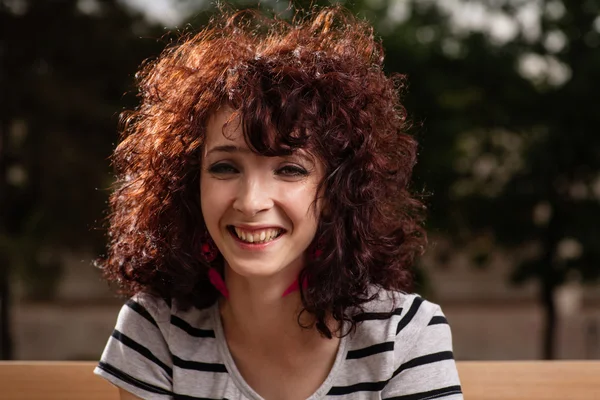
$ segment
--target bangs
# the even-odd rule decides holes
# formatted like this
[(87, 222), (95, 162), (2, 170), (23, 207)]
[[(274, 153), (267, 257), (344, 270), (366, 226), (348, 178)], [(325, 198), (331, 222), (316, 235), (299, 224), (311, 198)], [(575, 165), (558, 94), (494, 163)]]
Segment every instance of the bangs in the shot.
[(265, 156), (283, 156), (290, 155), (299, 149), (309, 149), (314, 147), (312, 140), (316, 123), (315, 116), (311, 111), (314, 107), (315, 94), (311, 82), (307, 82), (306, 73), (289, 66), (280, 65), (258, 58), (230, 70), (227, 82), (228, 103), (234, 110), (232, 118), (239, 118), (246, 143), (253, 152)]

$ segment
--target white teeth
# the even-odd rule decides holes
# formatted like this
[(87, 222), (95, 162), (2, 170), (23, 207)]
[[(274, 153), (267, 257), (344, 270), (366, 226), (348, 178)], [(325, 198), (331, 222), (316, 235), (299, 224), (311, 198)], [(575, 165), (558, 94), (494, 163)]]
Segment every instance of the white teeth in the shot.
[(236, 234), (240, 239), (245, 240), (245, 233), (238, 228), (236, 227), (234, 227)]
[(243, 241), (250, 243), (262, 243), (267, 242), (272, 240), (278, 236), (281, 230), (279, 229), (268, 229), (253, 233), (246, 232), (234, 226), (234, 230), (237, 236)]

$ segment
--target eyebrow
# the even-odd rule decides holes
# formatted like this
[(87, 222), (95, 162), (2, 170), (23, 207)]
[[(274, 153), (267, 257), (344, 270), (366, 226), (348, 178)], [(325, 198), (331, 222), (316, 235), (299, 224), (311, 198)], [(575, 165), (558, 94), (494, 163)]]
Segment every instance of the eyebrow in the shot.
[(233, 145), (222, 145), (220, 146), (216, 146), (211, 149), (207, 152), (207, 156), (208, 155), (215, 152), (220, 152), (231, 153), (240, 152), (247, 153), (251, 152), (250, 149), (246, 148), (241, 148), (237, 146)]
[[(213, 153), (221, 152), (228, 153), (234, 153), (238, 152), (245, 153), (251, 153), (251, 149), (244, 147), (240, 147), (233, 145), (223, 145), (219, 146), (216, 146), (212, 148), (207, 152), (207, 156)], [(314, 164), (314, 160), (309, 155), (304, 152), (298, 152), (290, 155), (291, 156), (296, 156), (301, 158), (311, 164)]]

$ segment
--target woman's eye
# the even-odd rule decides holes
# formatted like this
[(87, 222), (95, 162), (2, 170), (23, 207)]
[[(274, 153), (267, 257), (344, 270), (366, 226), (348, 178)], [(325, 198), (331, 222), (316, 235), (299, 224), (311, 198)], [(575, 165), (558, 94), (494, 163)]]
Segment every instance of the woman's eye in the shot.
[(298, 166), (294, 166), (288, 165), (290, 166), (285, 166), (281, 168), (277, 171), (277, 174), (280, 175), (295, 177), (304, 176), (308, 175), (308, 172), (303, 168)]
[(236, 168), (229, 164), (221, 163), (222, 164), (217, 164), (210, 167), (209, 167), (208, 171), (211, 173), (216, 174), (229, 174), (236, 173), (238, 172)]

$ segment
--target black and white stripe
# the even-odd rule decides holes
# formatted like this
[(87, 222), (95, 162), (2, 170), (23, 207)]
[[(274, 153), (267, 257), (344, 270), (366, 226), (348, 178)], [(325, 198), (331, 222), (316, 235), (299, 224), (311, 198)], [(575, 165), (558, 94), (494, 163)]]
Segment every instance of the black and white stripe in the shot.
[(452, 395), (462, 394), (461, 385), (453, 385), (446, 387), (432, 390), (424, 392), (417, 393), (404, 395), (385, 398), (382, 400), (431, 400), (438, 399)]
[(404, 363), (397, 368), (393, 375), (393, 377), (397, 376), (400, 373), (408, 369), (433, 363), (448, 360), (454, 360), (452, 351), (443, 351), (418, 357)]
[(396, 331), (397, 336), (412, 320), (415, 316), (424, 300), (420, 297), (415, 297), (409, 309), (404, 317), (398, 323)]
[(220, 398), (199, 397), (186, 395), (175, 393), (172, 395), (174, 396), (174, 400), (228, 400), (228, 399), (224, 397)]
[(126, 373), (106, 362), (100, 361), (98, 365), (98, 368), (128, 384), (149, 392), (158, 394), (170, 396), (174, 394), (169, 390), (150, 384), (132, 376)]
[(151, 393), (168, 396), (172, 396), (175, 400), (229, 400), (223, 397), (218, 398), (200, 397), (175, 393), (169, 390), (165, 389), (159, 387), (140, 380), (130, 375), (107, 363), (99, 362), (98, 367), (109, 374), (130, 385)]
[(171, 324), (179, 328), (184, 331), (189, 335), (193, 337), (200, 338), (215, 338), (215, 334), (214, 330), (210, 329), (202, 329), (194, 327), (184, 320), (172, 314), (171, 319)]
[(135, 351), (164, 370), (167, 375), (172, 379), (173, 373), (172, 369), (157, 357), (146, 347), (138, 343), (134, 340), (126, 335), (115, 329), (111, 336), (129, 348)]
[(394, 350), (394, 342), (385, 342), (370, 346), (365, 348), (348, 351), (346, 359), (349, 360), (354, 359), (358, 359), (368, 357), (377, 354), (385, 352)]
[(347, 395), (353, 393), (365, 391), (371, 392), (383, 390), (388, 383), (400, 373), (408, 369), (447, 360), (453, 360), (453, 355), (451, 351), (445, 351), (421, 356), (406, 362), (396, 369), (391, 378), (385, 381), (371, 382), (366, 382), (345, 386), (338, 386), (334, 387), (329, 391), (328, 395), (336, 396), (341, 395)]
[(359, 322), (375, 320), (387, 320), (396, 315), (396, 316), (401, 315), (403, 308), (396, 308), (390, 312), (368, 312), (360, 313), (354, 316), (353, 319), (355, 322)]
[[(124, 318), (119, 320), (96, 371), (114, 383), (123, 382), (126, 389), (143, 398), (153, 394), (153, 398), (162, 396), (185, 400), (226, 400), (224, 396), (241, 396), (247, 394), (235, 392), (236, 386), (243, 380), (235, 369), (228, 370), (230, 360), (221, 351), (227, 349), (217, 311), (193, 309), (185, 312), (174, 312), (158, 299), (158, 304), (134, 299), (126, 302)], [(365, 393), (377, 393), (385, 400), (432, 400), (447, 397), (462, 398), (460, 384), (455, 370), (448, 322), (439, 308), (417, 296), (403, 294), (397, 303), (380, 299), (368, 304), (364, 311), (354, 316), (353, 320), (360, 323), (349, 337), (336, 363), (335, 379), (327, 392), (327, 398), (355, 400), (365, 397)], [(427, 376), (437, 376), (435, 381), (428, 380)], [(231, 379), (235, 379), (236, 385), (231, 385)]]
[(197, 371), (204, 372), (227, 373), (227, 370), (224, 364), (218, 363), (210, 363), (197, 361), (185, 360), (173, 355), (173, 364), (178, 367), (182, 369), (192, 370)]
[[(397, 367), (389, 379), (377, 381), (354, 383), (343, 386), (334, 386), (327, 395), (334, 396), (344, 396), (362, 392), (374, 392), (383, 391), (400, 373), (413, 368), (426, 366), (448, 360), (454, 360), (452, 350), (434, 351), (424, 354), (415, 354), (415, 357), (404, 362)], [(424, 301), (421, 297), (415, 296), (404, 315), (402, 315), (402, 308), (398, 308), (396, 313), (367, 313), (371, 320), (380, 320), (385, 323), (394, 323), (396, 338), (401, 343), (410, 338), (412, 333), (405, 334), (406, 329), (415, 321), (423, 325), (428, 324), (420, 329), (426, 336), (429, 326), (447, 322), (444, 316), (437, 316), (431, 317), (430, 311), (427, 313), (421, 312)], [(396, 343), (391, 341), (378, 343), (358, 349), (349, 351), (346, 360), (358, 360), (378, 354), (394, 351)], [(430, 396), (445, 396), (453, 393), (445, 394), (443, 390), (439, 395), (432, 392)], [(401, 315), (400, 320), (396, 323), (393, 316)], [(383, 317), (387, 314), (387, 320)]]
[(433, 316), (431, 320), (428, 325), (431, 326), (431, 325), (444, 324), (448, 324), (448, 323), (447, 319), (443, 316)]
[(127, 306), (145, 319), (158, 328), (159, 327), (157, 323), (153, 317), (151, 315), (143, 306), (132, 299), (130, 299), (126, 302), (126, 306)]

